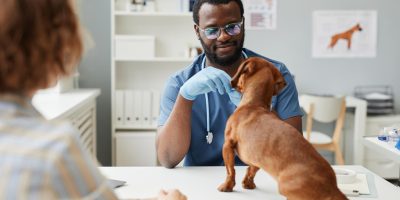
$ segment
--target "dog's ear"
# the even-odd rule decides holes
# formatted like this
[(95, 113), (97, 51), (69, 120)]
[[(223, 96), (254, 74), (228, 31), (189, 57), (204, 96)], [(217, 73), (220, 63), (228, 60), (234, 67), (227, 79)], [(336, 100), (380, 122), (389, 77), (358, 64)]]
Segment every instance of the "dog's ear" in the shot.
[(286, 85), (286, 82), (284, 78), (280, 72), (276, 67), (273, 66), (270, 68), (273, 75), (274, 81), (274, 90), (273, 95), (277, 95)]
[(232, 87), (237, 89), (240, 92), (242, 92), (242, 89), (244, 85), (244, 78), (241, 77), (245, 76), (247, 77), (252, 74), (254, 70), (254, 64), (247, 59), (247, 60), (242, 63), (239, 67), (236, 73), (233, 77), (231, 81), (231, 85)]
[(231, 84), (232, 87), (238, 89), (239, 84), (239, 80), (241, 75), (245, 69), (246, 63), (246, 61), (242, 63), (239, 67), (235, 75), (232, 77)]

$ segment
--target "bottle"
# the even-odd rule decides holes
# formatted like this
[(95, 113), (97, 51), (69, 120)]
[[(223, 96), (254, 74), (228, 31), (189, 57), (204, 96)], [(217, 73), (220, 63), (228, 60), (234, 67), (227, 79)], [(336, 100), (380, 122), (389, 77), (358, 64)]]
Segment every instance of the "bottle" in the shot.
[(400, 140), (398, 140), (397, 145), (396, 143), (395, 148), (398, 148), (396, 149), (400, 150)]
[(389, 140), (388, 131), (388, 127), (384, 127), (383, 130), (382, 128), (378, 136), (378, 140), (385, 141), (383, 142), (388, 142)]
[(144, 11), (147, 12), (155, 12), (155, 1), (153, 0), (145, 0), (144, 3)]
[(389, 142), (394, 145), (399, 141), (400, 134), (399, 136), (398, 129), (396, 128), (392, 128), (394, 127), (390, 128), (388, 135), (389, 135)]

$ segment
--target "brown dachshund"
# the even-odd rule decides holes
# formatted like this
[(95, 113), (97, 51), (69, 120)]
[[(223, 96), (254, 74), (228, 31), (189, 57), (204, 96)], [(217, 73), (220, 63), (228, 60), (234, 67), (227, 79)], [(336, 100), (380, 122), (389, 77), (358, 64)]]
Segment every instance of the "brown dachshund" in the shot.
[(218, 191), (231, 192), (235, 184), (234, 156), (236, 152), (242, 161), (249, 165), (245, 176), (242, 183), (243, 188), (250, 189), (255, 189), (254, 177), (260, 167), (277, 180), (279, 187), (279, 192), (290, 200), (342, 200), (346, 199), (345, 195), (338, 189), (335, 174), (331, 167), (325, 159), (321, 157), (311, 144), (304, 139), (302, 135), (292, 126), (278, 118), (275, 114), (270, 111), (271, 100), (272, 96), (277, 94), (286, 84), (284, 79), (279, 71), (270, 63), (260, 58), (248, 58), (240, 67), (231, 82), (232, 86), (243, 94), (242, 100), (234, 113), (228, 118), (225, 134), (225, 142), (223, 148), (223, 157), (227, 171), (227, 177), (224, 183), (218, 187)]
[(357, 31), (362, 31), (360, 24), (356, 24), (356, 25), (352, 27), (348, 30), (341, 33), (336, 34), (331, 37), (331, 41), (328, 47), (332, 49), (335, 46), (339, 39), (343, 39), (347, 41), (347, 48), (350, 49), (351, 49), (352, 39), (353, 33)]

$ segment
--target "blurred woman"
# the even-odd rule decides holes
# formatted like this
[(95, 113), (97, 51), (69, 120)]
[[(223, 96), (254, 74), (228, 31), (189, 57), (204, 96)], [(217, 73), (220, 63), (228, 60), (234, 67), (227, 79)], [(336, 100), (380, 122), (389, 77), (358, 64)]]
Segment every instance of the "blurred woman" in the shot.
[[(100, 173), (93, 159), (81, 146), (78, 136), (78, 132), (68, 123), (61, 122), (47, 121), (35, 110), (31, 103), (32, 96), (40, 89), (47, 88), (54, 85), (60, 77), (71, 75), (81, 57), (82, 45), (78, 21), (72, 0), (0, 0), (0, 161), (0, 199), (78, 199), (82, 198), (93, 199), (117, 199), (115, 195), (105, 179)], [(158, 199), (186, 199), (179, 191), (175, 190), (169, 192), (161, 191)]]

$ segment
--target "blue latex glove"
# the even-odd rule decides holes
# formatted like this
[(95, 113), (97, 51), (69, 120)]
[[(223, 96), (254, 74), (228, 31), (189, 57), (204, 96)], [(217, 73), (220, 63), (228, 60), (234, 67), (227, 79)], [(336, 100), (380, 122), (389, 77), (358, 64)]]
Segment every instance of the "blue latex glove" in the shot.
[(182, 85), (179, 92), (185, 99), (190, 100), (194, 100), (198, 95), (207, 93), (211, 91), (218, 91), (221, 95), (227, 92), (230, 92), (231, 90), (230, 82), (231, 78), (225, 71), (212, 67), (206, 67), (188, 80)]
[(232, 88), (231, 89), (228, 93), (229, 96), (231, 101), (234, 105), (238, 106), (241, 100), (242, 96), (242, 94), (236, 90)]

